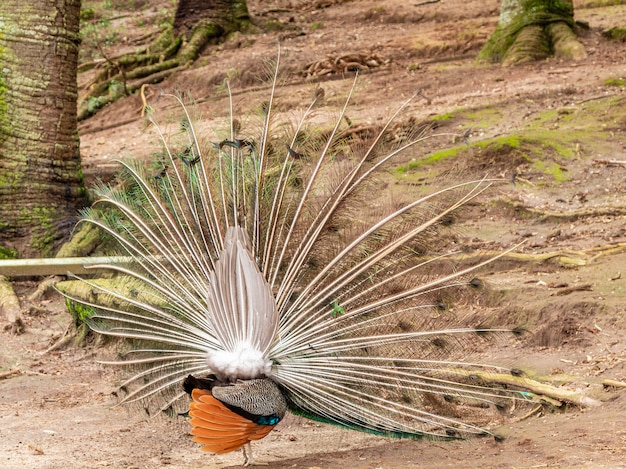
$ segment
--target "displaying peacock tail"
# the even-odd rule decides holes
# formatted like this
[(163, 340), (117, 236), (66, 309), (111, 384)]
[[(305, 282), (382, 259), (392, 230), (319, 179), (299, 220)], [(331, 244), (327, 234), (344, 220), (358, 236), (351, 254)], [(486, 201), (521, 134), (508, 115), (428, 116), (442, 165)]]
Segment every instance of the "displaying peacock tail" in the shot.
[(251, 118), (231, 120), (225, 135), (198, 136), (190, 110), (177, 95), (162, 96), (180, 105), (179, 129), (167, 134), (151, 116), (162, 145), (153, 168), (136, 161), (122, 162), (121, 184), (97, 187), (97, 201), (84, 217), (117, 243), (118, 250), (110, 253), (128, 257), (128, 263), (103, 266), (117, 275), (110, 281), (82, 279), (91, 288), (89, 297), (67, 296), (90, 309), (88, 325), (101, 334), (127, 339), (127, 350), (116, 364), (139, 368), (121, 387), (125, 392), (121, 403), (141, 402), (150, 412), (190, 410), (194, 438), (210, 452), (228, 452), (264, 436), (284, 416), (286, 408), (308, 417), (382, 435), (453, 438), (490, 433), (474, 423), (459, 421), (441, 408), (467, 402), (499, 408), (520, 396), (513, 391), (486, 386), (477, 375), (507, 369), (463, 361), (497, 334), (511, 334), (516, 330), (468, 327), (447, 308), (448, 300), (471, 286), (474, 272), (494, 259), (456, 266), (450, 257), (460, 248), (446, 244), (445, 230), (453, 212), (479, 196), (492, 183), (485, 179), (465, 182), (412, 199), (387, 189), (388, 173), (400, 157), (407, 158), (428, 135), (419, 131), (396, 133), (396, 121), (408, 102), (374, 135), (355, 137), (354, 126), (346, 115), (352, 91), (331, 127), (320, 130), (315, 100), (298, 118), (277, 120), (274, 110), (278, 92), (274, 80), (269, 98)]

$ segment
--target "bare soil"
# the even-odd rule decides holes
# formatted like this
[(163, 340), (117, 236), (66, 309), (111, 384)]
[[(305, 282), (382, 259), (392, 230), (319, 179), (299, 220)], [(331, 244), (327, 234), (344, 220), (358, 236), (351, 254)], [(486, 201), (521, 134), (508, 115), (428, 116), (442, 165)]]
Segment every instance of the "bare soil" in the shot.
[[(602, 403), (598, 406), (538, 412), (494, 429), (506, 437), (502, 443), (489, 439), (453, 442), (392, 440), (340, 429), (291, 416), (254, 447), (255, 459), (276, 468), (384, 468), (439, 467), (532, 468), (541, 467), (626, 468), (626, 388), (603, 386), (604, 379), (626, 382), (626, 166), (606, 163), (610, 160), (626, 160), (625, 86), (610, 86), (605, 80), (626, 78), (624, 43), (607, 41), (600, 34), (610, 26), (626, 27), (626, 5), (591, 7), (602, 2), (575, 1), (577, 20), (587, 22), (591, 29), (580, 31), (589, 58), (576, 62), (554, 59), (512, 68), (474, 63), (475, 55), (497, 23), (500, 0), (473, 1), (443, 0), (439, 2), (308, 0), (248, 1), (256, 22), (272, 30), (246, 36), (236, 35), (221, 45), (209, 46), (193, 67), (146, 91), (153, 98), (159, 89), (191, 92), (208, 126), (228, 115), (226, 102), (219, 86), (227, 76), (232, 80), (237, 107), (246, 109), (268, 96), (268, 87), (257, 79), (264, 74), (263, 60), (275, 58), (280, 38), (283, 66), (290, 74), (283, 84), (291, 99), (283, 102), (284, 111), (306, 107), (317, 87), (324, 88), (326, 110), (334, 110), (352, 84), (354, 73), (338, 70), (306, 77), (316, 63), (347, 54), (362, 54), (373, 65), (361, 72), (351, 120), (376, 125), (419, 88), (423, 97), (411, 110), (417, 123), (439, 116), (462, 116), (441, 121), (444, 130), (462, 133), (472, 127), (471, 142), (541, 130), (599, 128), (567, 143), (566, 155), (546, 149), (546, 162), (557, 164), (564, 176), (557, 179), (508, 147), (487, 157), (477, 150), (464, 152), (453, 163), (433, 169), (433, 175), (461, 167), (473, 174), (484, 172), (508, 180), (479, 205), (471, 206), (459, 221), (459, 237), (470, 246), (499, 250), (526, 239), (518, 254), (562, 253), (547, 260), (510, 258), (497, 264), (486, 278), (490, 294), (483, 304), (467, 305), (473, 309), (485, 308), (495, 319), (523, 324), (530, 332), (523, 338), (484, 352), (483, 361), (513, 366), (558, 385), (581, 390)], [(203, 454), (190, 440), (186, 423), (164, 418), (149, 419), (132, 409), (113, 407), (117, 372), (96, 362), (113, 351), (98, 344), (47, 351), (64, 333), (71, 320), (62, 300), (54, 294), (32, 303), (25, 298), (38, 286), (33, 280), (16, 284), (25, 310), (26, 332), (20, 336), (0, 335), (0, 373), (16, 370), (0, 379), (0, 466), (7, 468), (153, 468), (232, 467), (243, 462), (239, 452), (222, 456)], [(121, 155), (149, 156), (155, 135), (144, 131), (140, 97), (136, 95), (110, 105), (80, 125), (82, 156), (87, 183), (110, 179), (115, 170), (113, 160)], [(149, 41), (161, 15), (173, 10), (170, 2), (137, 2), (130, 12), (112, 2), (111, 20), (100, 33), (117, 31), (117, 40), (104, 48), (111, 57)], [(419, 181), (410, 173), (393, 183), (409, 191)], [(94, 72), (81, 73), (79, 83), (86, 89)], [(416, 158), (434, 149), (427, 145)]]

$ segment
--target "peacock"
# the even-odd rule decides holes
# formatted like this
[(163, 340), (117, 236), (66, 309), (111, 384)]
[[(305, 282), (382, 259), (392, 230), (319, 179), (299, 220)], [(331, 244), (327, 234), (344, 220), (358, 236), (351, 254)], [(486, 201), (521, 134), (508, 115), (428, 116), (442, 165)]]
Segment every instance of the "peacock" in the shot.
[(125, 262), (97, 266), (114, 274), (111, 280), (80, 278), (91, 294), (84, 296), (64, 292), (71, 304), (79, 304), (92, 331), (124, 340), (119, 360), (108, 362), (132, 371), (120, 386), (120, 404), (139, 403), (152, 415), (162, 412), (187, 416), (194, 440), (207, 452), (221, 454), (242, 448), (245, 466), (253, 463), (250, 442), (264, 438), (290, 411), (308, 418), (381, 435), (404, 438), (428, 437), (450, 439), (492, 434), (479, 424), (459, 420), (442, 408), (470, 403), (499, 410), (523, 396), (514, 390), (489, 386), (478, 377), (485, 373), (509, 373), (508, 368), (463, 361), (495, 337), (520, 333), (518, 328), (469, 324), (449, 308), (454, 297), (481, 285), (474, 273), (494, 258), (459, 264), (453, 256), (463, 249), (448, 232), (455, 212), (487, 190), (494, 181), (479, 178), (428, 193), (416, 186), (412, 195), (389, 184), (390, 172), (401, 156), (407, 160), (432, 132), (410, 120), (402, 126), (399, 117), (413, 101), (409, 100), (378, 128), (356, 126), (347, 114), (357, 84), (356, 80), (331, 125), (318, 108), (324, 94), (318, 91), (306, 110), (277, 114), (279, 59), (268, 84), (269, 96), (249, 115), (236, 119), (234, 95), (229, 92), (230, 117), (224, 131), (201, 133), (197, 128), (193, 104), (180, 94), (161, 94), (181, 112), (168, 131), (151, 112), (148, 117), (160, 141), (152, 166), (139, 161), (122, 160), (119, 182), (96, 187), (96, 200), (79, 222), (94, 224), (113, 247), (109, 254), (123, 256)]

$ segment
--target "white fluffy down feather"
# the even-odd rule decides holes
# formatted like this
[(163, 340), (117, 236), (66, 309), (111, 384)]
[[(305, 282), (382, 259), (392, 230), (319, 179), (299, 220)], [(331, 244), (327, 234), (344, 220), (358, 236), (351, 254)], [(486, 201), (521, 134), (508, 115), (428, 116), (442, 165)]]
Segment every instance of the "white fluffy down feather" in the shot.
[(243, 345), (232, 351), (221, 350), (208, 352), (207, 357), (207, 362), (213, 373), (220, 377), (226, 377), (231, 380), (242, 379), (252, 379), (265, 377), (269, 376), (271, 372), (272, 362), (263, 356), (262, 352), (255, 350), (248, 345)]

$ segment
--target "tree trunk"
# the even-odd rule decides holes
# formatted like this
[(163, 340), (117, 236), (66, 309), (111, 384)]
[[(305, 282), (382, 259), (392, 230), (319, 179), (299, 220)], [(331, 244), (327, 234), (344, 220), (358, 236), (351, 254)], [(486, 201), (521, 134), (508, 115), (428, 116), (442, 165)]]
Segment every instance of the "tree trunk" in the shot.
[(583, 45), (579, 42), (573, 30), (575, 26), (573, 17), (574, 9), (572, 0), (502, 0), (499, 23), (496, 29), (479, 54), (479, 59), (494, 62), (500, 62), (504, 65), (510, 65), (544, 59), (552, 54), (569, 59), (580, 59), (587, 56)]
[(206, 0), (178, 0), (174, 21), (174, 34), (178, 36), (182, 35), (190, 37), (196, 27), (204, 23), (212, 23), (217, 25), (222, 29), (222, 33), (227, 32), (238, 31), (249, 26), (250, 22), (250, 18), (246, 1), (234, 0), (213, 0), (209, 2)]
[(76, 220), (78, 209), (86, 203), (80, 160), (76, 115), (77, 85), (76, 77), (79, 40), (80, 0), (0, 0), (0, 61), (2, 68), (0, 72), (0, 247), (21, 257), (51, 256), (60, 243), (66, 239)]
[[(178, 0), (173, 27), (169, 28), (149, 47), (145, 50), (125, 55), (115, 62), (108, 65), (99, 75), (80, 105), (79, 120), (88, 118), (100, 108), (130, 93), (135, 92), (145, 85), (156, 83), (163, 80), (173, 73), (190, 66), (199, 56), (202, 50), (207, 44), (222, 41), (234, 32), (249, 32), (253, 27), (245, 0)], [(112, 82), (122, 82), (124, 87), (111, 87)]]

